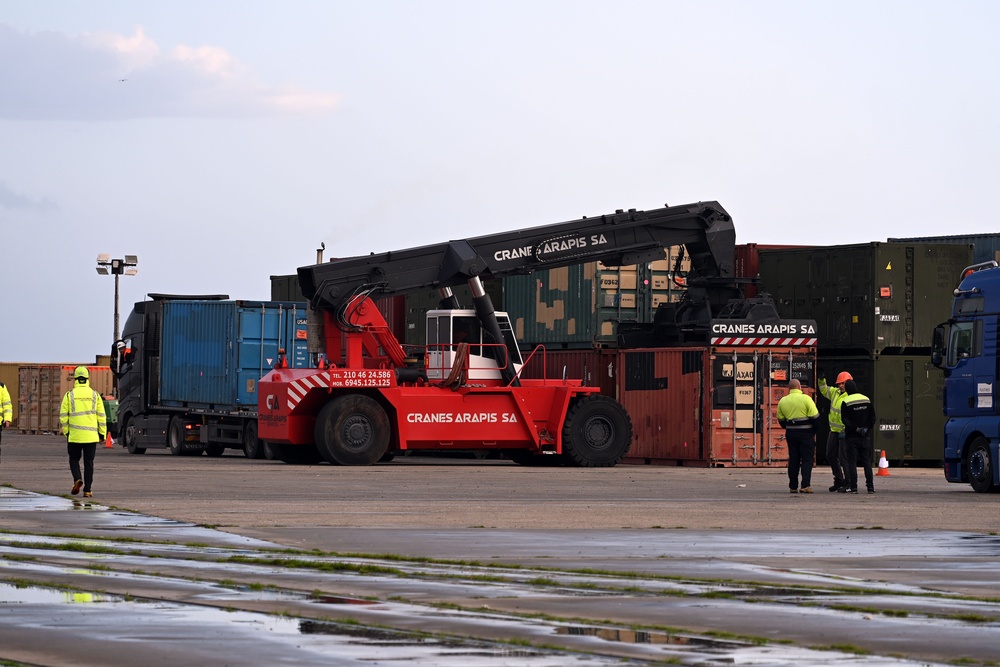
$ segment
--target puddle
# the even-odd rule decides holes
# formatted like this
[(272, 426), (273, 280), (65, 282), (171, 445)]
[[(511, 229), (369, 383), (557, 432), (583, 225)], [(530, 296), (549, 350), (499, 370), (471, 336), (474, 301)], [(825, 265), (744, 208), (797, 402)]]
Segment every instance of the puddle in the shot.
[[(143, 664), (158, 664), (167, 659), (177, 664), (236, 664), (245, 665), (312, 664), (460, 667), (495, 667), (511, 665), (534, 667), (638, 665), (647, 663), (554, 651), (528, 649), (475, 640), (440, 639), (412, 633), (346, 624), (289, 618), (258, 613), (165, 602), (138, 602), (111, 595), (0, 584), (0, 640), (5, 657), (17, 658), (21, 651), (45, 651), (34, 644), (45, 643), (57, 627), (61, 637), (85, 633), (104, 647), (114, 643), (142, 641)], [(89, 607), (84, 615), (78, 611), (81, 606)], [(15, 635), (6, 631), (17, 627)]]
[[(788, 580), (779, 584), (720, 582), (506, 568), (273, 552), (277, 545), (180, 522), (111, 510), (98, 504), (4, 489), (0, 510), (39, 511), (66, 523), (44, 522), (52, 534), (71, 533), (89, 524), (105, 538), (63, 538), (0, 532), (0, 571), (6, 578), (79, 588), (75, 590), (0, 584), (0, 658), (34, 664), (57, 664), (65, 653), (43, 660), (45, 647), (87, 640), (118, 646), (141, 642), (146, 665), (304, 664), (440, 666), (444, 667), (637, 665), (671, 661), (687, 665), (722, 664), (876, 666), (929, 665), (934, 663), (719, 639), (694, 634), (628, 629), (630, 624), (658, 627), (725, 628), (735, 636), (786, 637), (805, 645), (827, 645), (811, 639), (810, 628), (821, 628), (821, 636), (863, 637), (876, 627), (890, 639), (876, 650), (889, 655), (911, 652), (913, 642), (960, 647), (974, 645), (981, 654), (1000, 647), (995, 623), (939, 622), (933, 619), (876, 617), (874, 625), (859, 612), (830, 609), (832, 605), (902, 607), (885, 583), (760, 565), (728, 564), (755, 574), (766, 570)], [(929, 600), (927, 588), (905, 602), (915, 615), (930, 603), (941, 613), (957, 614), (964, 608), (985, 616), (1000, 615), (1000, 604)], [(822, 589), (835, 583), (881, 590), (884, 596), (835, 594)], [(567, 648), (564, 653), (497, 643), (496, 638)], [(976, 552), (995, 549), (998, 539), (965, 541)], [(535, 534), (517, 535), (516, 548), (536, 549)], [(718, 580), (720, 560), (705, 560), (706, 578)], [(305, 559), (329, 569), (291, 568), (282, 563)], [(444, 609), (410, 600), (454, 602), (465, 609)], [(673, 563), (653, 557), (658, 573), (671, 574)], [(129, 598), (86, 592), (86, 588), (128, 592)], [(604, 628), (564, 619), (610, 619)], [(750, 608), (744, 597), (769, 598)], [(931, 552), (948, 542), (939, 536)], [(72, 512), (92, 510), (85, 519)], [(865, 535), (880, 544), (885, 536)], [(797, 580), (816, 588), (793, 587)], [(134, 664), (125, 659), (108, 666)]]

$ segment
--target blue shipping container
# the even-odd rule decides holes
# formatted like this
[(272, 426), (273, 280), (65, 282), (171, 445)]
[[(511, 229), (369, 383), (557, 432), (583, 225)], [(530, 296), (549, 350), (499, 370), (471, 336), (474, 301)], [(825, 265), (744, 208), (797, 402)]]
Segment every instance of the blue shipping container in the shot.
[(161, 357), (159, 362), (160, 386), (160, 404), (167, 406), (212, 409), (257, 409), (257, 381), (275, 365), (279, 349), (285, 349), (289, 367), (307, 367), (309, 363), (306, 334), (306, 304), (293, 302), (227, 301), (184, 300), (165, 302), (163, 308)]

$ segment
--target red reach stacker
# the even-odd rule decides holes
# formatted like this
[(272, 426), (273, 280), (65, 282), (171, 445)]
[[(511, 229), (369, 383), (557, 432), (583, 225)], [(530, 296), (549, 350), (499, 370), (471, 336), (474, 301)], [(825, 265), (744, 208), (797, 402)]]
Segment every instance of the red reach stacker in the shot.
[[(685, 244), (693, 265), (688, 275), (691, 318), (710, 317), (710, 303), (732, 298), (735, 233), (731, 218), (717, 202), (708, 202), (646, 211), (634, 210), (386, 253), (344, 258), (298, 269), (301, 291), (310, 302), (309, 335), (316, 368), (275, 368), (260, 381), (258, 389), (259, 438), (274, 448), (286, 462), (326, 461), (345, 465), (369, 465), (411, 450), (499, 452), (521, 464), (556, 463), (588, 467), (615, 466), (628, 452), (633, 432), (629, 415), (619, 403), (574, 378), (525, 379), (519, 375), (523, 363), (543, 363), (544, 348), (535, 348), (523, 359), (506, 313), (496, 312), (480, 280), (598, 260), (607, 265), (628, 265), (664, 259), (666, 246)], [(442, 305), (426, 314), (426, 346), (408, 350), (396, 339), (372, 299), (428, 289), (441, 289)], [(473, 295), (473, 308), (462, 308), (450, 288), (468, 283)]]

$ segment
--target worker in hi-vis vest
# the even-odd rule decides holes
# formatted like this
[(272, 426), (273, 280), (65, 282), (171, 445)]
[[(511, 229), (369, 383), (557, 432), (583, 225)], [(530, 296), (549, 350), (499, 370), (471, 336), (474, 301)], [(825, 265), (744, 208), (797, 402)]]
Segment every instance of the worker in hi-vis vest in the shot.
[[(85, 366), (78, 366), (74, 372), (75, 386), (64, 395), (60, 410), (60, 421), (63, 433), (67, 438), (67, 447), (70, 467), (74, 481), (71, 491), (71, 495), (77, 495), (82, 487), (84, 497), (92, 497), (92, 486), (94, 470), (94, 461), (98, 444), (106, 437), (107, 429), (106, 416), (102, 396), (89, 386), (89, 371)], [(81, 454), (84, 462), (84, 470), (82, 476), (80, 469)]]
[(825, 377), (820, 377), (818, 381), (818, 390), (820, 394), (830, 401), (829, 425), (830, 429), (826, 449), (826, 454), (834, 479), (833, 485), (829, 488), (829, 492), (836, 492), (847, 485), (845, 468), (846, 448), (844, 428), (841, 412), (841, 405), (846, 395), (845, 383), (853, 379), (850, 373), (844, 371), (837, 376), (835, 386), (827, 386)]

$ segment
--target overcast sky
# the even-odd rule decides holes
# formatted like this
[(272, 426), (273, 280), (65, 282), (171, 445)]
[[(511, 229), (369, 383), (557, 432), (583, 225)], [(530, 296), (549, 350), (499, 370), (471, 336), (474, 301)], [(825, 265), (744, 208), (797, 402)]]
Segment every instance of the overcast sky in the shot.
[(77, 362), (108, 352), (113, 332), (114, 280), (94, 272), (98, 253), (139, 255), (139, 275), (120, 279), (122, 319), (148, 292), (222, 294), (241, 299), (269, 299), (269, 277), (312, 263), (322, 241), (328, 258), (382, 251), (637, 208), (717, 199), (733, 215), (739, 243), (833, 244), (867, 242), (897, 236), (998, 232), (1000, 117), (1000, 2), (838, 1), (404, 1), (0, 0), (0, 361)]

